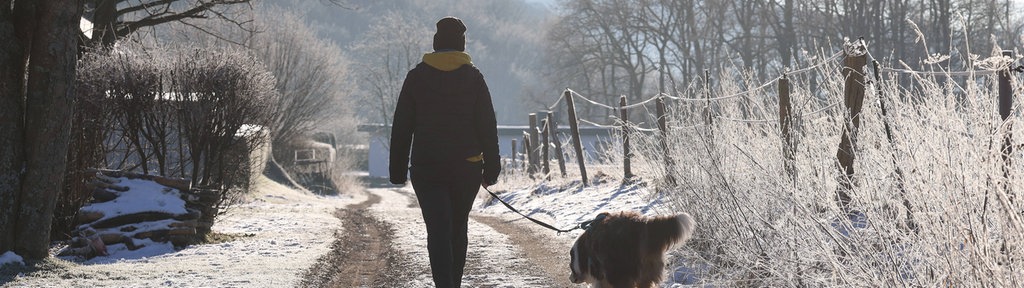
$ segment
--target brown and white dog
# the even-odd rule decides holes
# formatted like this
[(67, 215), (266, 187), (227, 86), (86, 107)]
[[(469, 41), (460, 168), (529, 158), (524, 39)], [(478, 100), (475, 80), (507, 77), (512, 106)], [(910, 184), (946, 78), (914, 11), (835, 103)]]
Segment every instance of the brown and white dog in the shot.
[(605, 213), (599, 215), (576, 241), (571, 251), (571, 271), (570, 280), (574, 283), (589, 283), (594, 287), (613, 288), (652, 287), (662, 280), (664, 265), (664, 254), (675, 245), (684, 243), (693, 235), (695, 223), (692, 217), (686, 213), (670, 216), (649, 217), (633, 212)]

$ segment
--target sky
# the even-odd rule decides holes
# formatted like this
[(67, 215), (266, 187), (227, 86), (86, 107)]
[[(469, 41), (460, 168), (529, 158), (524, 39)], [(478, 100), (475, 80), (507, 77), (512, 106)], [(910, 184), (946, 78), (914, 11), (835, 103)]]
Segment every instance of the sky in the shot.
[[(557, 0), (526, 0), (526, 2), (531, 3), (537, 3), (541, 4), (546, 5), (549, 7), (554, 7), (556, 4)], [(1024, 1), (1024, 0), (1015, 0), (1018, 1)]]

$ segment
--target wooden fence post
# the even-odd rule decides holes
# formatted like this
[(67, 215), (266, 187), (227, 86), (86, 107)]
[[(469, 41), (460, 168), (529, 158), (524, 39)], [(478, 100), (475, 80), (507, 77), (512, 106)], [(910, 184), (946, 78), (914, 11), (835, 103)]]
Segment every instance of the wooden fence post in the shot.
[(564, 154), (561, 147), (562, 143), (558, 137), (558, 132), (557, 115), (551, 111), (548, 111), (549, 126), (550, 126), (552, 130), (551, 135), (554, 148), (559, 167), (560, 172), (562, 177), (566, 177), (566, 172)]
[(792, 117), (792, 110), (790, 94), (790, 85), (786, 73), (778, 80), (779, 102), (779, 118), (783, 144), (784, 167), (794, 184), (797, 179), (795, 164), (795, 144), (792, 135), (792, 128), (793, 124)]
[(704, 113), (705, 123), (708, 127), (709, 131), (712, 131), (711, 126), (713, 124), (712, 109), (711, 94), (710, 71), (705, 69), (705, 95), (707, 100), (706, 105), (704, 109)]
[(547, 118), (542, 121), (542, 144), (541, 142), (542, 150), (542, 165), (544, 177), (545, 179), (549, 179), (550, 169), (550, 158), (549, 151), (550, 145), (549, 141), (550, 129), (550, 113), (546, 113)]
[[(1010, 79), (1011, 63), (1007, 67), (999, 72), (998, 76), (999, 98), (999, 113), (1001, 119), (1005, 124), (1004, 140), (1001, 149), (1001, 155), (1004, 163), (1002, 168), (1004, 176), (1004, 190), (1012, 204), (1014, 196), (1010, 183), (1010, 168), (1012, 164), (1012, 159), (1011, 154), (1013, 153), (1012, 142), (1012, 123), (1007, 123), (1011, 111), (1013, 96), (1012, 86)], [(1002, 55), (1013, 59), (1013, 50), (1003, 50)]]
[(879, 102), (885, 133), (889, 143), (893, 150), (891, 160), (895, 170), (898, 190), (903, 201), (902, 201), (907, 213), (906, 222), (908, 228), (916, 233), (919, 231), (915, 220), (912, 213), (912, 206), (907, 197), (904, 182), (905, 177), (903, 172), (897, 161), (896, 148), (896, 144), (894, 139), (890, 122), (885, 104), (886, 102), (886, 97), (884, 97), (884, 91), (881, 85), (882, 81), (878, 61), (872, 61), (873, 69), (875, 80), (876, 96)]
[(539, 167), (540, 161), (538, 153), (539, 146), (538, 125), (538, 121), (536, 113), (528, 113), (529, 121), (529, 140), (530, 148), (528, 151), (530, 161), (529, 162), (528, 173), (532, 175), (538, 171)]
[(532, 167), (531, 163), (533, 162), (532, 156), (529, 152), (531, 149), (531, 144), (529, 140), (529, 136), (528, 132), (524, 132), (522, 143), (523, 153), (523, 158), (524, 158), (522, 162), (524, 166), (524, 171), (525, 169), (532, 180), (533, 176), (530, 171)]
[(511, 161), (511, 165), (512, 169), (516, 169), (517, 168), (516, 161), (518, 157), (517, 148), (517, 140), (512, 138), (511, 143), (511, 158), (510, 156)]
[(663, 95), (659, 95), (656, 100), (656, 113), (658, 129), (660, 133), (660, 140), (663, 151), (666, 172), (665, 177), (666, 182), (670, 185), (675, 185), (674, 177), (672, 173), (674, 171), (673, 162), (671, 158), (670, 147), (668, 143), (667, 117), (666, 112), (666, 108)]
[(622, 95), (619, 102), (620, 106), (620, 116), (622, 128), (623, 146), (623, 160), (624, 180), (628, 180), (633, 177), (630, 160), (631, 156), (628, 121), (628, 113), (626, 109), (627, 103), (626, 95)]
[(844, 60), (843, 76), (845, 80), (844, 87), (844, 103), (848, 113), (843, 126), (843, 132), (837, 153), (838, 167), (844, 176), (839, 182), (841, 184), (837, 187), (836, 198), (839, 207), (845, 212), (851, 212), (849, 205), (852, 199), (849, 193), (853, 189), (854, 165), (857, 134), (860, 123), (860, 113), (862, 109), (865, 87), (863, 68), (866, 64), (867, 46), (862, 40), (852, 43), (848, 43), (844, 45), (846, 56)]
[(566, 89), (564, 96), (568, 108), (568, 116), (573, 144), (576, 153), (583, 186), (588, 186), (588, 176), (586, 172), (585, 161), (585, 156), (583, 153), (579, 130), (578, 119), (576, 112), (572, 95), (570, 91)]

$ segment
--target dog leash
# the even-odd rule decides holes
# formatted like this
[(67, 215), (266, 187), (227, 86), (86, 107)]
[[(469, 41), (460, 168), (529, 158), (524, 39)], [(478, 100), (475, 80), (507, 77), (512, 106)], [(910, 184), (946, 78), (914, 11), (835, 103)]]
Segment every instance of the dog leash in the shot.
[(565, 233), (570, 232), (574, 230), (580, 229), (587, 230), (594, 221), (598, 221), (604, 218), (604, 214), (599, 214), (595, 219), (582, 222), (568, 229), (559, 229), (551, 225), (528, 216), (521, 212), (517, 209), (512, 206), (502, 199), (493, 192), (486, 187), (483, 187), (491, 196), (499, 201), (506, 207), (510, 210), (535, 223), (541, 226), (554, 231), (558, 233)]

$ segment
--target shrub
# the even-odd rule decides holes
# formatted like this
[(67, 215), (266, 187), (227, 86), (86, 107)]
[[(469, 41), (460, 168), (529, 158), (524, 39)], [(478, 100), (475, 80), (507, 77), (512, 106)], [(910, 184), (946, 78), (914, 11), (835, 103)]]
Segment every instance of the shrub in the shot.
[(191, 179), (193, 187), (215, 190), (220, 195), (219, 208), (224, 208), (249, 188), (254, 173), (251, 163), (264, 161), (258, 152), (268, 141), (266, 130), (271, 121), (270, 105), (276, 99), (273, 76), (256, 60), (242, 52), (210, 49), (180, 50), (143, 49), (133, 45), (124, 45), (113, 51), (86, 54), (80, 62), (77, 74), (79, 89), (75, 119), (68, 188), (59, 201), (53, 235), (66, 235), (77, 211), (92, 194), (84, 186), (88, 168), (102, 168)]

